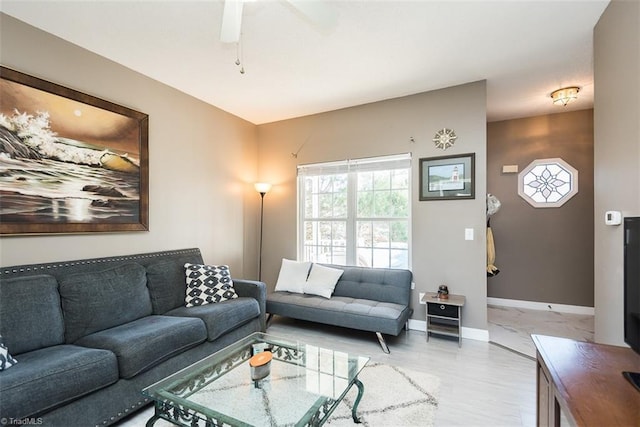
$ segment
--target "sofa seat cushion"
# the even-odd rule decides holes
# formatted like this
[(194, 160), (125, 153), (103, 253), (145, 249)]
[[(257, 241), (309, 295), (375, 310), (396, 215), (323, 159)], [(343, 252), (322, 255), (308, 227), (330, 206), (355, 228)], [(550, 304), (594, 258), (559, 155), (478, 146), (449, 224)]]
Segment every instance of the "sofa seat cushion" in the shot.
[(21, 354), (19, 363), (0, 374), (0, 412), (5, 419), (9, 417), (18, 419), (39, 414), (54, 407), (59, 406), (114, 383), (118, 380), (118, 369), (116, 357), (111, 351), (86, 348), (73, 345), (58, 345)]
[(268, 313), (305, 320), (369, 331), (398, 335), (411, 314), (411, 309), (404, 305), (358, 298), (333, 296), (329, 299), (313, 295), (284, 292), (273, 292), (268, 296), (266, 309)]
[(104, 349), (112, 351), (117, 357), (120, 378), (131, 378), (184, 351), (206, 340), (206, 329), (204, 323), (199, 319), (152, 315), (112, 328), (86, 336), (77, 341), (76, 344), (87, 347)]
[(181, 307), (170, 311), (165, 314), (172, 316), (194, 317), (201, 319), (205, 323), (207, 331), (207, 340), (212, 341), (229, 331), (238, 327), (260, 316), (260, 309), (257, 299), (246, 297), (241, 297), (234, 299), (225, 301), (218, 303), (192, 307)]

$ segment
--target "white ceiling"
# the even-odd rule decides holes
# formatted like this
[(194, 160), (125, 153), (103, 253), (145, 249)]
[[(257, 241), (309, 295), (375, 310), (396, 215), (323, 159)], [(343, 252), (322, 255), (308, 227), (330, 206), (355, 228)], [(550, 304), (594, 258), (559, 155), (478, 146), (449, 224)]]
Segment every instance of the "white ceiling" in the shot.
[[(237, 56), (236, 44), (222, 44), (219, 39), (223, 0), (123, 1), (50, 1), (1, 0), (3, 12), (85, 48), (256, 124), (272, 122), (487, 79), (487, 120), (492, 121), (589, 108), (593, 107), (593, 29), (609, 0), (541, 1), (512, 0), (492, 1), (437, 1), (433, 0), (395, 1), (323, 1), (337, 14), (336, 24), (330, 27), (321, 27), (307, 19), (285, 0), (258, 1), (245, 4), (242, 25), (243, 75), (235, 63)], [(566, 107), (553, 106), (549, 97), (551, 91), (570, 84), (581, 87), (578, 101)]]

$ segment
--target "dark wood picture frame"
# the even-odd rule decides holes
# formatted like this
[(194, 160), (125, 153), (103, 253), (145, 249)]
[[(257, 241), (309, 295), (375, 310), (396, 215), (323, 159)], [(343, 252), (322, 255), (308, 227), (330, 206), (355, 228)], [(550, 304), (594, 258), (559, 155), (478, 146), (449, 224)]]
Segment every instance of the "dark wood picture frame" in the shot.
[(120, 105), (47, 81), (4, 67), (0, 66), (0, 235), (141, 231), (149, 231), (149, 188), (148, 115)]
[(445, 200), (475, 199), (475, 153), (467, 153), (465, 154), (451, 155), (419, 159), (419, 201)]

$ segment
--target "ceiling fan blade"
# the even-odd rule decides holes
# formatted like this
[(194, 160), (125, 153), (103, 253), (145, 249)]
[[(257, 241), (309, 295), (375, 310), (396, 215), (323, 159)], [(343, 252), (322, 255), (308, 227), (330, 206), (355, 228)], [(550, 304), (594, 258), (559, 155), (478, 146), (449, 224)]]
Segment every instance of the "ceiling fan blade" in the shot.
[(243, 0), (226, 0), (224, 6), (221, 28), (220, 37), (221, 42), (226, 43), (237, 43), (240, 38), (242, 19), (242, 14), (244, 2)]
[(314, 24), (315, 24), (324, 29), (328, 29), (334, 27), (337, 23), (337, 19), (338, 15), (335, 9), (330, 7), (327, 3), (317, 0), (288, 0), (289, 4), (292, 6)]

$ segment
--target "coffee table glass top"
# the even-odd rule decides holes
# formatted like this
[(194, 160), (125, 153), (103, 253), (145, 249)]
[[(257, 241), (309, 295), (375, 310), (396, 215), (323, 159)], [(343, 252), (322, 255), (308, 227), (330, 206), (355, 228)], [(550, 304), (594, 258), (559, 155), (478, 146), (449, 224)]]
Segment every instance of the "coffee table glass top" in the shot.
[[(260, 426), (265, 425), (320, 425), (324, 423), (351, 387), (357, 385), (359, 392), (352, 413), (355, 422), (357, 406), (365, 388), (357, 377), (370, 358), (275, 337), (264, 333), (255, 333), (142, 390), (144, 394), (155, 401), (155, 415), (146, 425), (151, 426), (159, 417), (184, 426), (205, 425)], [(249, 359), (259, 351), (271, 351), (273, 356), (269, 366), (270, 374), (261, 380), (253, 381)]]

